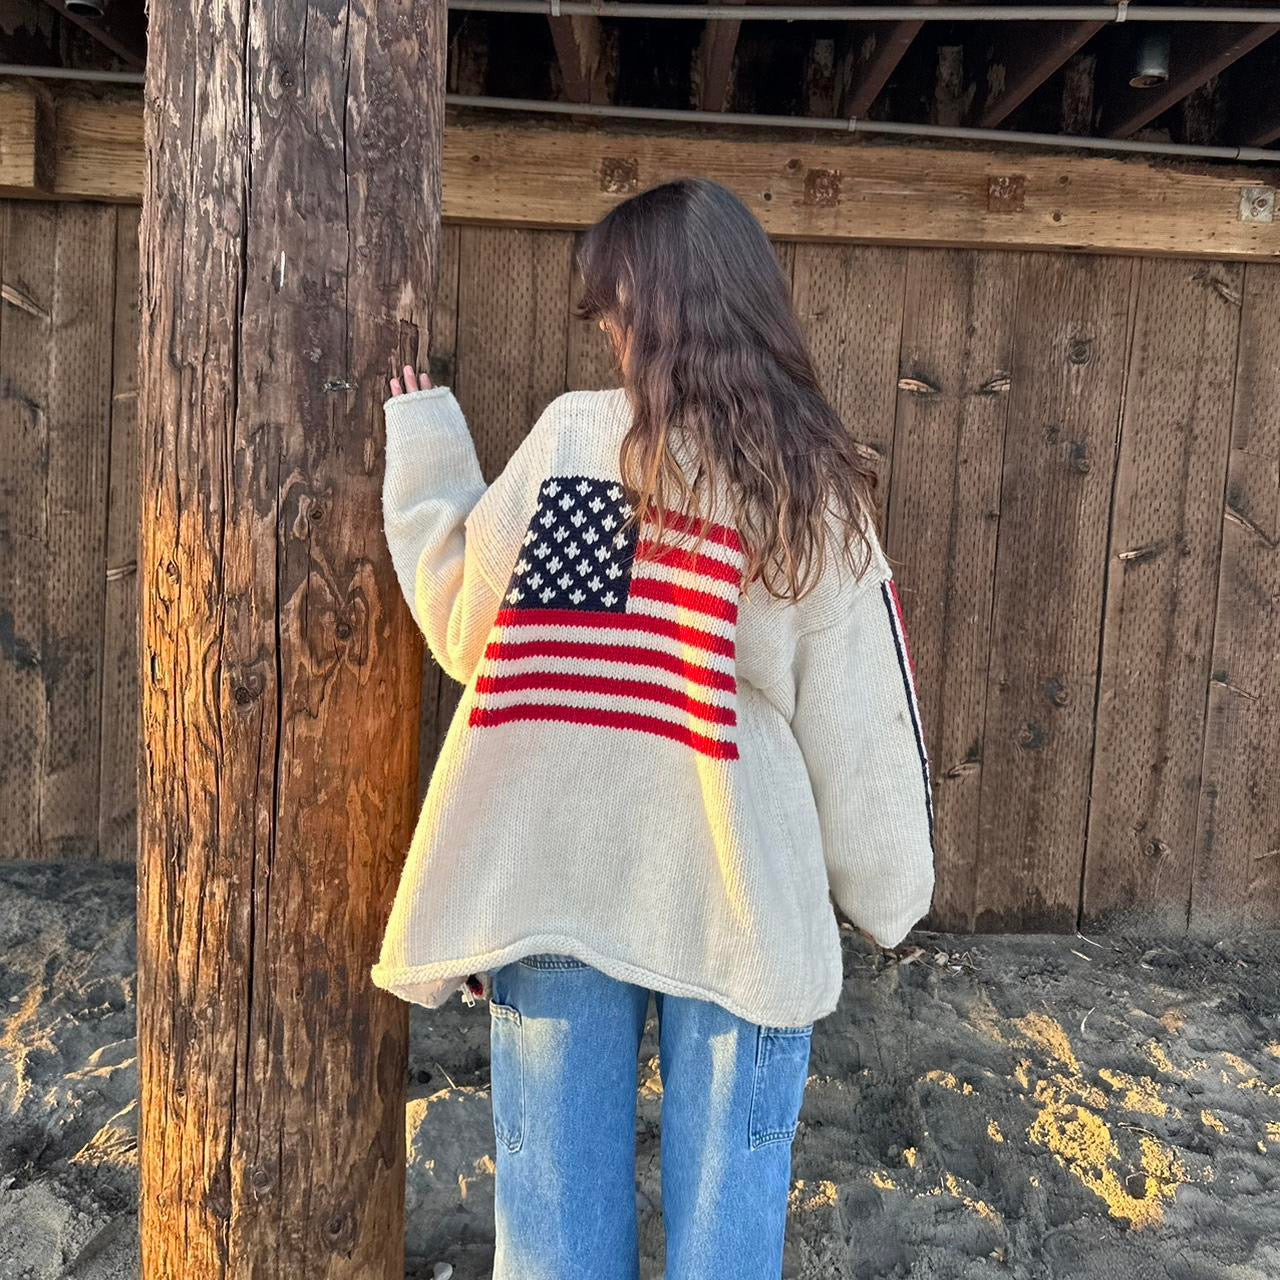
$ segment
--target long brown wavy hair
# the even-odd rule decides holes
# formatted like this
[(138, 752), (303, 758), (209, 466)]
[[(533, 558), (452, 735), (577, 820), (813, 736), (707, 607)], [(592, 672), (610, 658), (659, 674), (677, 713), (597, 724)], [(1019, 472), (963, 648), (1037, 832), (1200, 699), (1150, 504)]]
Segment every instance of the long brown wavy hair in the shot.
[[(669, 512), (679, 512), (699, 530), (712, 511), (730, 513), (746, 555), (744, 586), (758, 579), (774, 597), (799, 599), (815, 586), (834, 540), (858, 577), (872, 554), (865, 522), (872, 518), (876, 477), (819, 386), (776, 254), (758, 221), (735, 195), (710, 179), (681, 179), (653, 187), (619, 204), (584, 234), (576, 257), (585, 287), (575, 310), (580, 317), (605, 322), (634, 414), (619, 459), (624, 483), (634, 497), (633, 522), (648, 517), (660, 542)], [(855, 545), (867, 551), (862, 568), (856, 563)], [(692, 463), (692, 479), (681, 464), (681, 454)]]

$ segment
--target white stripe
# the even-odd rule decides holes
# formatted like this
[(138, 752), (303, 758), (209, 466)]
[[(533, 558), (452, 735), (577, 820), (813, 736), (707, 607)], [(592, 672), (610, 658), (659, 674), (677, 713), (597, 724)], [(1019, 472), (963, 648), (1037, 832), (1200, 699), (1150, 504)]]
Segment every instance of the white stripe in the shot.
[[(739, 550), (707, 539), (698, 549), (697, 553), (719, 560), (733, 568), (740, 574), (745, 568), (745, 555)], [(668, 530), (660, 546), (694, 553), (695, 541), (693, 536), (677, 535)], [(642, 540), (649, 540), (646, 535), (642, 535)], [(644, 560), (636, 563), (646, 563)]]
[(500, 708), (523, 705), (547, 705), (619, 712), (652, 717), (683, 726), (709, 737), (728, 740), (732, 737), (733, 726), (707, 721), (680, 708), (638, 697), (559, 690), (522, 690), (508, 692), (480, 694), (476, 701), (481, 708)]
[(736, 625), (730, 621), (718, 618), (687, 606), (653, 600), (633, 594), (628, 598), (627, 613), (662, 618), (719, 636), (732, 643)]
[(696, 571), (654, 562), (636, 561), (633, 568), (632, 581), (646, 579), (665, 582), (683, 588), (700, 591), (731, 603), (738, 603), (739, 591), (735, 584), (702, 574)]
[[(673, 638), (653, 633), (620, 629), (572, 626), (555, 624), (507, 625), (501, 628), (498, 637), (500, 644), (513, 643), (557, 641), (574, 643), (615, 645), (654, 650), (670, 654), (689, 662), (733, 675), (735, 671), (734, 659)], [(713, 626), (699, 625), (698, 630), (713, 631)], [(690, 619), (683, 618), (679, 621), (692, 623)], [(705, 623), (715, 623), (713, 619), (705, 619)]]
[(532, 656), (515, 659), (486, 660), (482, 672), (484, 676), (499, 677), (548, 672), (567, 675), (641, 681), (660, 685), (703, 701), (730, 707), (734, 701), (734, 691), (707, 686), (660, 668), (617, 661), (590, 659)]

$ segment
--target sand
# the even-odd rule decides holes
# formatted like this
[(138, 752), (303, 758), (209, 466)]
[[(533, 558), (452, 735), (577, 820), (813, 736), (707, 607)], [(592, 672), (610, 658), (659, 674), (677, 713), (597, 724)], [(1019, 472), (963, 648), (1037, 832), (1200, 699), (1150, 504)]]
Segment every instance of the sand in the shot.
[[(1234, 936), (1219, 942), (1108, 937), (914, 935), (900, 951), (882, 956), (853, 935), (845, 939), (847, 984), (840, 1009), (815, 1030), (809, 1087), (794, 1150), (792, 1207), (785, 1275), (805, 1279), (1121, 1277), (1125, 1280), (1272, 1280), (1280, 1277), (1280, 934)], [(116, 1280), (137, 1274), (134, 880), (128, 868), (0, 863), (0, 1280)], [(408, 1110), (407, 1275), (423, 1280), (443, 1261), (458, 1280), (486, 1277), (492, 1248), (492, 1137), (487, 1088), (487, 1012), (455, 1002), (441, 1011), (413, 1010)], [(661, 1095), (651, 1026), (638, 1072), (639, 1200), (645, 1280), (661, 1275), (658, 1138)]]

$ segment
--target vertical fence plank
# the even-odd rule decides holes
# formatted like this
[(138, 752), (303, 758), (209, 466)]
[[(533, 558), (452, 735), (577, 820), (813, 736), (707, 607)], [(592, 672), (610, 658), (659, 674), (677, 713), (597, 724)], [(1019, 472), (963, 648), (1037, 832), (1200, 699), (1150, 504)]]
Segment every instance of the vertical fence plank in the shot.
[(975, 912), (974, 885), (982, 763), (983, 720), (1003, 447), (1009, 398), (1007, 389), (1022, 255), (912, 249), (908, 257), (897, 410), (888, 529), (920, 684), (921, 714), (934, 777), (936, 887), (930, 921), (942, 928), (968, 928)]
[(47, 749), (45, 606), (49, 555), (48, 504), (48, 387), (54, 264), (59, 205), (6, 200), (3, 253), (4, 302), (0, 302), (0, 480), (0, 707), (0, 815), (0, 857), (39, 858), (42, 852), (40, 806)]
[(1032, 254), (1024, 265), (1017, 310), (1008, 425), (1005, 442), (985, 719), (975, 925), (981, 930), (1072, 930), (1076, 923), (1085, 846), (1106, 550), (1119, 412), (1124, 383), (1134, 264), (1126, 258)]
[(1182, 931), (1187, 925), (1221, 538), (1222, 509), (1238, 336), (1242, 271), (1238, 265), (1146, 259), (1140, 272), (1112, 522), (1101, 681), (1082, 914), (1089, 925), (1131, 924)]
[(493, 479), (550, 400), (566, 388), (569, 289), (573, 233), (475, 226), (462, 228), (459, 292), (458, 383), (485, 476)]
[(884, 518), (892, 439), (898, 358), (903, 318), (903, 290), (906, 262), (901, 250), (863, 246), (796, 244), (792, 256), (793, 296), (799, 320), (808, 341), (820, 383), (835, 409), (874, 464), (880, 480), (877, 497), (880, 516)]
[(55, 251), (48, 395), (48, 569), (44, 651), (48, 730), (41, 800), (41, 850), (45, 857), (91, 857), (97, 852), (101, 674), (105, 596), (105, 515), (114, 314), (115, 252), (115, 209), (109, 205), (66, 203), (60, 206)]
[(1191, 902), (1192, 931), (1206, 933), (1253, 925), (1274, 927), (1280, 916), (1280, 697), (1280, 361), (1280, 266), (1252, 263), (1244, 269), (1244, 287), (1210, 684), (1202, 787), (1200, 795)]
[(100, 730), (101, 781), (98, 798), (98, 851), (100, 858), (131, 862), (136, 856), (136, 798), (139, 711), (137, 678), (138, 630), (137, 567), (139, 520), (139, 454), (137, 428), (137, 361), (139, 330), (138, 234), (140, 209), (123, 205), (116, 210), (115, 258), (116, 262), (108, 495), (107, 499), (105, 595)]

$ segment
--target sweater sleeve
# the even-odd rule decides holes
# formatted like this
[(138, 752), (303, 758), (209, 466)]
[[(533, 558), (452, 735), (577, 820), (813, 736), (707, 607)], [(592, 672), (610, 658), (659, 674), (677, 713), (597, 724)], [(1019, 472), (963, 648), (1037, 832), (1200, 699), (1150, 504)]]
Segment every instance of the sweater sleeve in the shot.
[(387, 440), (382, 499), (385, 535), (400, 587), (435, 660), (449, 676), (465, 684), (478, 664), (502, 594), (484, 563), (480, 546), (467, 530), (467, 520), (487, 489), (464, 416), (449, 387), (434, 387), (386, 399), (384, 406)]
[(805, 758), (818, 811), (830, 889), (840, 910), (884, 947), (896, 946), (929, 909), (934, 885), (933, 815), (930, 773), (916, 697), (915, 676), (896, 587), (890, 572), (884, 571), (859, 585), (839, 619), (798, 637), (794, 673), (796, 699), (792, 727)]

